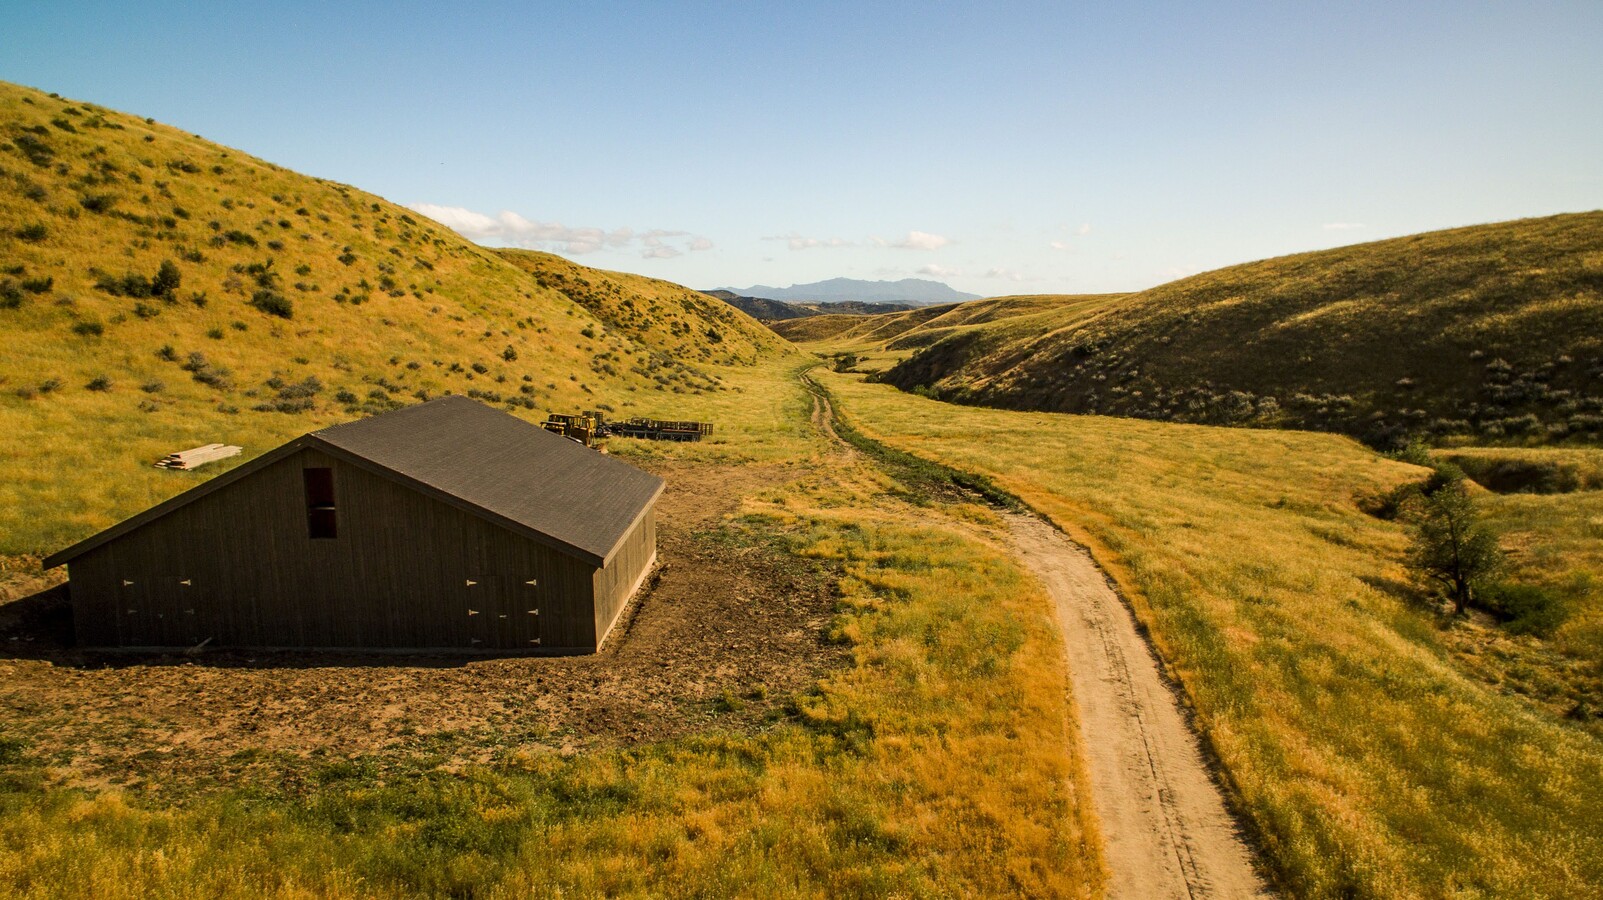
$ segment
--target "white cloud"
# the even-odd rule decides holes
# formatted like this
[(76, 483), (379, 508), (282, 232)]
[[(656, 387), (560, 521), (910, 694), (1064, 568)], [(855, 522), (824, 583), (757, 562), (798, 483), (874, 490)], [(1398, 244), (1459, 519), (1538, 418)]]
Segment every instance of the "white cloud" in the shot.
[(817, 248), (824, 248), (829, 249), (855, 246), (855, 242), (836, 237), (830, 238), (817, 238), (805, 237), (795, 232), (785, 235), (766, 236), (761, 239), (767, 241), (785, 241), (789, 249), (794, 251)]
[(937, 264), (930, 264), (922, 267), (917, 270), (917, 274), (928, 275), (940, 278), (960, 277), (963, 274), (961, 269), (948, 267)]
[[(688, 232), (657, 229), (639, 233), (626, 226), (609, 231), (594, 227), (572, 227), (553, 222), (537, 222), (511, 211), (504, 210), (492, 216), (464, 208), (414, 202), (408, 208), (428, 217), (477, 242), (491, 241), (529, 249), (547, 250), (577, 255), (608, 249), (621, 250), (638, 245), (644, 258), (668, 258), (682, 254), (681, 250), (667, 243), (662, 239), (688, 237)], [(688, 249), (709, 249), (712, 243), (703, 237), (688, 241)]]
[(689, 244), (688, 249), (693, 252), (705, 251), (712, 249), (714, 245), (712, 241), (705, 237), (696, 237)]
[(908, 232), (906, 237), (897, 241), (891, 241), (877, 236), (870, 239), (877, 246), (905, 249), (931, 251), (939, 249), (952, 243), (950, 238), (940, 235), (913, 230)]
[(993, 267), (985, 272), (983, 277), (1018, 282), (1036, 280), (1022, 273), (1001, 267)]
[(1345, 230), (1358, 229), (1366, 227), (1363, 223), (1355, 223), (1335, 222), (1333, 223), (1327, 223), (1322, 226), (1325, 230)]
[[(1049, 242), (1048, 246), (1054, 250), (1067, 252), (1073, 250), (1073, 242), (1068, 239), (1057, 239)], [(1086, 237), (1093, 231), (1090, 223), (1083, 223), (1073, 230), (1076, 237)], [(1059, 231), (1066, 232), (1071, 228), (1065, 224), (1058, 226)]]

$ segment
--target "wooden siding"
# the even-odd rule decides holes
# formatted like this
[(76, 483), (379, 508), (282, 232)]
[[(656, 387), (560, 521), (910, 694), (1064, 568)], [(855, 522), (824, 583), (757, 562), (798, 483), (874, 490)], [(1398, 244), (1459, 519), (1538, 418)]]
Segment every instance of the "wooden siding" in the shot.
[[(653, 515), (648, 509), (608, 567), (600, 569), (325, 453), (306, 448), (85, 553), (69, 563), (76, 626), (81, 646), (192, 646), (210, 638), (210, 647), (594, 651), (656, 550)], [(334, 470), (338, 538), (309, 539), (302, 469), (325, 466)]]
[(653, 504), (630, 531), (609, 564), (603, 568), (594, 570), (592, 594), (594, 598), (594, 633), (604, 640), (655, 558), (656, 546)]

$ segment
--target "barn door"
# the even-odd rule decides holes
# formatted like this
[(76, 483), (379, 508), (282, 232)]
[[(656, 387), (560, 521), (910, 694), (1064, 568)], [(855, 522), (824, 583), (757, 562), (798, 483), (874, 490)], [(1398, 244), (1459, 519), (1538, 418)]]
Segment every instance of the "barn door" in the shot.
[(122, 578), (118, 611), (120, 643), (124, 646), (174, 647), (179, 646), (192, 646), (201, 640), (197, 598), (191, 579), (175, 576), (136, 576)]
[(539, 646), (538, 608), (535, 601), (533, 586), (516, 577), (474, 576), (465, 580), (468, 623), (468, 645), (471, 649), (520, 650), (533, 649)]
[(155, 578), (144, 576), (121, 579), (117, 612), (118, 626), (118, 643), (124, 647), (155, 646), (160, 617), (154, 608), (152, 597), (155, 592)]

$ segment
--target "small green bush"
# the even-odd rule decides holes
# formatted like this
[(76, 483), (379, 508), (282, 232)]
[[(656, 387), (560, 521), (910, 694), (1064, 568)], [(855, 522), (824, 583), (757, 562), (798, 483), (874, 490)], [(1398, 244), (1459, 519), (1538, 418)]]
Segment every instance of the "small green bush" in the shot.
[(101, 336), (104, 332), (104, 325), (98, 321), (85, 319), (75, 322), (72, 327), (72, 331), (76, 334), (82, 336)]
[(293, 304), (288, 298), (274, 291), (266, 289), (260, 289), (254, 293), (248, 304), (266, 314), (286, 319), (291, 319), (293, 315)]
[(15, 309), (20, 307), (24, 300), (24, 292), (19, 284), (10, 278), (0, 279), (0, 309)]
[(1477, 603), (1503, 622), (1506, 629), (1512, 633), (1548, 636), (1558, 629), (1570, 615), (1571, 607), (1562, 597), (1540, 586), (1502, 581), (1492, 584), (1483, 589)]
[[(49, 165), (55, 154), (54, 149), (46, 142), (34, 135), (25, 133), (12, 138), (12, 144), (35, 166), (44, 167)], [(39, 125), (36, 130), (41, 134), (48, 134), (48, 130)]]
[(164, 260), (160, 265), (157, 275), (151, 281), (151, 291), (153, 296), (160, 297), (172, 297), (181, 284), (181, 274), (175, 263), (170, 260)]
[(117, 199), (114, 195), (106, 194), (89, 194), (80, 197), (79, 202), (84, 209), (95, 213), (109, 213), (116, 204)]
[(102, 374), (95, 377), (84, 386), (91, 391), (104, 392), (109, 391), (112, 386), (112, 382), (108, 376)]
[(17, 228), (14, 232), (18, 239), (32, 243), (42, 242), (48, 235), (48, 228), (40, 223), (33, 223)]

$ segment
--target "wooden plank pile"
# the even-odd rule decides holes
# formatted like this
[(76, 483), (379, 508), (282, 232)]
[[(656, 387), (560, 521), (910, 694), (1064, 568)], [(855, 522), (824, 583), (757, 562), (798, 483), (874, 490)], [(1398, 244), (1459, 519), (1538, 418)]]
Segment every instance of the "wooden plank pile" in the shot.
[(242, 451), (242, 447), (213, 443), (188, 450), (168, 454), (154, 464), (157, 468), (190, 470), (210, 462), (236, 455)]

